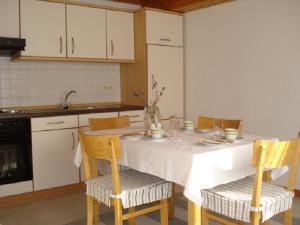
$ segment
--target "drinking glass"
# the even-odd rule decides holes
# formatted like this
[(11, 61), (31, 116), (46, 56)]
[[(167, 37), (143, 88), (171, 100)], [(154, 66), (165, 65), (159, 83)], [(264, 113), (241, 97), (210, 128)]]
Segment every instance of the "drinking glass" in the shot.
[(180, 123), (180, 119), (175, 115), (171, 115), (169, 118), (169, 131), (170, 139), (173, 140), (177, 140), (179, 136)]

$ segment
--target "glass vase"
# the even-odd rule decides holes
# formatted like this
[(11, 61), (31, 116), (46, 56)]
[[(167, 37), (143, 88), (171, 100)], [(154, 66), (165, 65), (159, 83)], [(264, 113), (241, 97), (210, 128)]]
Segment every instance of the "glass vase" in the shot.
[(161, 126), (161, 115), (158, 107), (156, 106), (146, 106), (144, 110), (144, 119), (145, 125), (144, 123), (145, 129), (145, 135), (149, 136), (151, 133), (151, 127), (159, 128), (163, 128)]

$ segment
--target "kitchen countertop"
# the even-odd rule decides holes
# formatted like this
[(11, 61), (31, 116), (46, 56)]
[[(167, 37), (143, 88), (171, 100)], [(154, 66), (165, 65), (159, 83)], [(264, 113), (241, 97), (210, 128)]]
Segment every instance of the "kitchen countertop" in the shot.
[(12, 113), (0, 113), (0, 119), (25, 118), (47, 117), (54, 116), (72, 115), (85, 114), (94, 113), (115, 112), (126, 111), (143, 110), (145, 106), (130, 105), (113, 104), (109, 105), (92, 105), (78, 106), (74, 106), (67, 110), (66, 110), (61, 107), (42, 107), (26, 108), (20, 109), (16, 108), (18, 112)]

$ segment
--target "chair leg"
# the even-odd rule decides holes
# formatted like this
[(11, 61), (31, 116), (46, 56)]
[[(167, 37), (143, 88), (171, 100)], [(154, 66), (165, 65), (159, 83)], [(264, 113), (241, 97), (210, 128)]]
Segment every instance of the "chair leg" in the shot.
[(122, 214), (122, 206), (121, 201), (122, 200), (118, 199), (113, 200), (115, 201), (114, 207), (116, 208), (114, 208), (115, 212), (115, 225), (123, 225)]
[(169, 220), (170, 220), (174, 219), (175, 215), (175, 208), (176, 200), (175, 189), (175, 185), (176, 184), (172, 183), (172, 195), (168, 200), (169, 211), (168, 212)]
[(96, 200), (94, 198), (93, 205), (93, 223), (96, 224), (100, 223), (100, 218), (99, 220), (100, 212), (100, 203)]
[(93, 207), (93, 203), (94, 199), (90, 196), (87, 196), (87, 225), (93, 225), (93, 216), (94, 212)]
[(254, 225), (260, 225), (261, 213), (259, 212), (252, 212), (251, 219), (251, 223), (249, 224)]
[(207, 210), (203, 208), (202, 209), (202, 225), (209, 225), (209, 220), (207, 214)]
[(286, 211), (284, 213), (284, 225), (292, 225), (292, 209), (290, 209)]
[(160, 215), (161, 221), (161, 225), (168, 225), (168, 199), (165, 199), (161, 200), (161, 206)]
[[(135, 217), (133, 218), (128, 219), (128, 225), (136, 225), (136, 218)], [(131, 207), (133, 208), (129, 208), (128, 211), (130, 213), (136, 212), (135, 211), (135, 207)]]

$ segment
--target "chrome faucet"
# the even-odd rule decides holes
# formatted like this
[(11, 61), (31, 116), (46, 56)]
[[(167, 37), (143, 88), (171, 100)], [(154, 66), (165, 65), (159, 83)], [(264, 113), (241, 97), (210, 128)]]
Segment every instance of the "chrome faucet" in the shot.
[(69, 91), (67, 94), (66, 93), (64, 104), (63, 103), (63, 108), (67, 110), (68, 109), (70, 108), (71, 104), (69, 103), (67, 103), (69, 97), (72, 93), (75, 94), (76, 94), (76, 91), (74, 90)]

